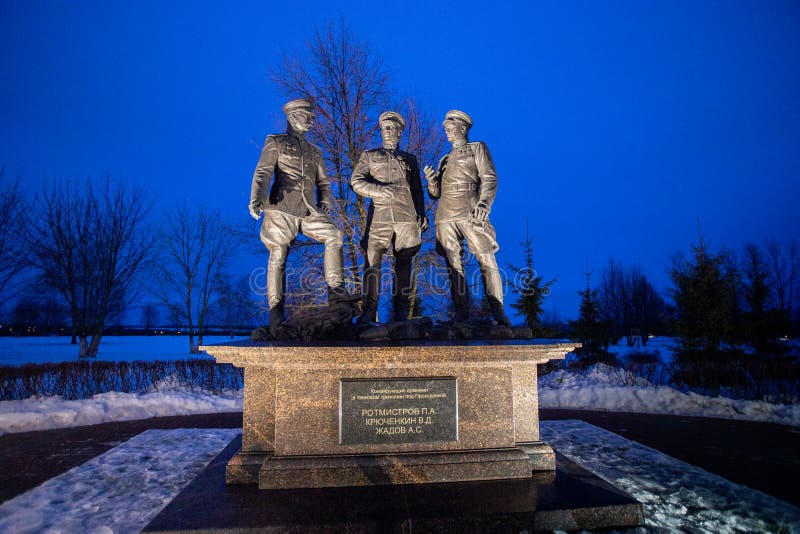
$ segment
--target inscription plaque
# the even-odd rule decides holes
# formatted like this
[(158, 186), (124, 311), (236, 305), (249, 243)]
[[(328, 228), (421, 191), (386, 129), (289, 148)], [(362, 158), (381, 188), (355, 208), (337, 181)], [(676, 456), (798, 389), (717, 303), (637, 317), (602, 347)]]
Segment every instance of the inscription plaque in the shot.
[(385, 379), (340, 379), (339, 426), (340, 444), (385, 444), (454, 441), (458, 440), (458, 413), (457, 380), (453, 377)]

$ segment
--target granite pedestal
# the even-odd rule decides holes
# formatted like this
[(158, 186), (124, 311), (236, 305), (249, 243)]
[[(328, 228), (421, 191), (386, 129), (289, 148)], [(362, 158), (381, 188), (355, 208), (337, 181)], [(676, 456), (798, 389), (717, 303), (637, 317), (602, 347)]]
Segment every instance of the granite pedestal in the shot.
[(555, 471), (554, 450), (539, 440), (537, 364), (563, 357), (577, 345), (526, 341), (447, 342), (414, 342), (402, 345), (382, 344), (332, 344), (299, 346), (295, 344), (242, 342), (200, 347), (221, 362), (245, 368), (242, 449), (227, 463), (226, 480), (229, 484), (256, 484), (263, 490), (481, 481), (508, 479), (529, 479), (535, 471)]

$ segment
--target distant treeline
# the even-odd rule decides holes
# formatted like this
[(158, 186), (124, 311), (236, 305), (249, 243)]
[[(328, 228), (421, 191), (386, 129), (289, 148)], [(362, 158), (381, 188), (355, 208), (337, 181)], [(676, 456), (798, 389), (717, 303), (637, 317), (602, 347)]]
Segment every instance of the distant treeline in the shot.
[[(228, 270), (230, 258), (243, 246), (242, 234), (213, 209), (181, 205), (164, 213), (155, 233), (148, 215), (152, 203), (147, 192), (108, 178), (102, 182), (66, 180), (53, 185), (40, 202), (30, 202), (16, 183), (0, 185), (0, 306), (5, 306), (7, 316), (0, 318), (0, 335), (74, 335), (80, 357), (95, 357), (103, 334), (165, 333), (170, 329), (187, 333), (188, 352), (196, 352), (205, 335), (247, 334), (251, 325), (263, 326), (266, 318), (262, 276), (257, 273), (234, 280)], [(638, 266), (625, 266), (611, 258), (595, 280), (588, 274), (576, 320), (567, 322), (542, 310), (555, 279), (547, 279), (535, 271), (532, 240), (527, 234), (521, 246), (526, 261), (523, 267), (508, 265), (508, 305), (523, 316), (536, 337), (568, 337), (582, 341), (586, 362), (608, 359), (608, 347), (619, 340), (645, 345), (650, 334), (672, 335), (680, 338), (680, 355), (704, 360), (718, 358), (723, 350), (741, 348), (765, 355), (781, 354), (780, 339), (800, 334), (797, 299), (800, 288), (800, 245), (795, 241), (784, 245), (770, 240), (762, 246), (747, 244), (739, 253), (726, 249), (712, 250), (702, 239), (685, 254), (675, 254), (669, 267), (672, 286), (664, 296), (658, 292)], [(293, 273), (286, 304), (290, 312), (326, 304), (323, 278), (319, 272), (321, 247), (299, 241), (293, 249), (287, 273)], [(415, 271), (418, 288), (412, 313), (446, 320), (451, 302), (439, 272), (442, 264), (428, 244)], [(133, 328), (114, 326), (129, 323), (133, 300), (141, 301), (143, 294), (153, 299), (139, 307), (139, 324)], [(472, 317), (489, 317), (489, 305), (474, 297)], [(470, 279), (480, 280), (474, 257), (463, 260)], [(346, 273), (355, 282), (361, 280), (358, 257)], [(471, 287), (481, 295), (478, 282)]]
[(125, 334), (128, 329), (114, 325), (128, 325), (133, 303), (148, 300), (139, 310), (142, 332), (166, 330), (165, 323), (188, 333), (187, 353), (196, 352), (205, 333), (242, 333), (248, 323), (257, 323), (263, 307), (247, 276), (235, 279), (229, 271), (229, 264), (241, 248), (242, 240), (234, 225), (213, 208), (183, 204), (168, 208), (161, 214), (153, 214), (154, 194), (129, 182), (108, 177), (103, 180), (54, 179), (38, 192), (24, 192), (17, 181), (8, 181), (0, 168), (0, 307), (6, 314), (0, 318), (0, 335), (44, 335), (61, 334), (75, 336), (78, 357), (95, 357), (103, 334)]
[[(0, 337), (23, 337), (46, 336), (72, 336), (71, 328), (65, 324), (53, 327), (27, 323), (17, 324), (0, 324)], [(141, 327), (117, 326), (109, 326), (103, 332), (103, 336), (188, 336), (189, 332), (187, 328), (172, 326), (163, 326), (146, 329)], [(204, 336), (228, 336), (235, 337), (250, 336), (255, 326), (235, 326), (231, 328), (211, 326), (204, 330)]]
[[(712, 250), (702, 237), (687, 253), (674, 255), (669, 272), (672, 282), (667, 301), (658, 294), (638, 268), (625, 268), (612, 259), (603, 270), (597, 287), (592, 287), (589, 273), (585, 289), (582, 293), (578, 320), (570, 321), (566, 333), (583, 344), (572, 365), (581, 368), (600, 362), (630, 368), (653, 383), (670, 384), (685, 390), (783, 402), (797, 402), (800, 379), (800, 355), (797, 344), (789, 341), (798, 335), (798, 319), (796, 297), (800, 275), (800, 248), (795, 241), (784, 247), (769, 241), (763, 248), (748, 243), (739, 254), (729, 249)], [(666, 364), (645, 350), (648, 334), (667, 334), (675, 338), (674, 355)], [(610, 348), (623, 337), (632, 345), (642, 345), (641, 351), (620, 360)]]

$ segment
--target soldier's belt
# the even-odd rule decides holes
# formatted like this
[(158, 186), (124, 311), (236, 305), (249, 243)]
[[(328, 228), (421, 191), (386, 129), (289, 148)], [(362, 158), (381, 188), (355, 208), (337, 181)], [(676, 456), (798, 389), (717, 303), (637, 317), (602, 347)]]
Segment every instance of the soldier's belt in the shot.
[(480, 189), (478, 183), (456, 183), (454, 184), (450, 184), (444, 189), (449, 192), (471, 191)]
[(285, 183), (284, 184), (280, 184), (278, 185), (278, 189), (283, 192), (294, 191), (302, 191), (305, 189), (304, 188), (294, 184), (290, 185)]

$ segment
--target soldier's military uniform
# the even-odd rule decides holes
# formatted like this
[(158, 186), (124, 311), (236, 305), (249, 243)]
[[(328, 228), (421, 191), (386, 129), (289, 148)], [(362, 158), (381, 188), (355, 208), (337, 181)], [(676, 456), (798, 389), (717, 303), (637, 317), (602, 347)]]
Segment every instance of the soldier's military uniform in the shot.
[[(474, 217), (473, 210), (478, 206), (488, 213), (494, 201), (497, 189), (497, 177), (495, 167), (488, 149), (483, 142), (469, 142), (465, 140), (453, 144), (452, 150), (440, 160), (436, 173), (428, 182), (428, 193), (433, 198), (439, 198), (435, 219), (438, 252), (445, 257), (451, 284), (451, 292), (457, 320), (468, 320), (469, 302), (464, 271), (461, 258), (462, 240), (466, 240), (470, 251), (476, 256), (481, 272), (485, 290), (495, 319), (504, 324), (510, 324), (503, 310), (503, 286), (494, 253), (499, 249), (494, 228), (488, 219), (479, 220)], [(465, 113), (455, 110), (447, 113), (445, 121), (458, 121), (470, 128), (472, 124), (471, 118)]]
[[(282, 321), (285, 289), (285, 263), (290, 245), (299, 233), (325, 244), (324, 261), (325, 278), (331, 292), (343, 295), (343, 262), (342, 251), (343, 233), (327, 213), (331, 200), (331, 190), (324, 166), (321, 150), (304, 139), (303, 133), (295, 132), (289, 125), (287, 133), (267, 136), (261, 155), (253, 176), (251, 191), (250, 212), (263, 210), (265, 215), (259, 236), (269, 251), (267, 290), (272, 322), (273, 317)], [(311, 111), (311, 103), (303, 99), (288, 102), (282, 110), (288, 115), (297, 109)], [(267, 197), (267, 188), (273, 174), (274, 180)]]
[[(362, 153), (351, 177), (351, 186), (356, 193), (371, 200), (368, 210), (367, 225), (361, 244), (365, 252), (365, 267), (363, 280), (364, 294), (364, 306), (360, 322), (374, 321), (379, 301), (381, 261), (391, 244), (394, 248), (395, 266), (393, 289), (393, 310), (394, 320), (405, 320), (408, 314), (410, 293), (413, 285), (411, 270), (413, 258), (421, 247), (421, 226), (426, 216), (419, 167), (416, 157), (404, 151), (384, 148), (376, 148)], [(405, 122), (399, 114), (387, 111), (379, 118), (379, 123), (385, 120), (394, 120), (404, 128)], [(390, 198), (386, 198), (386, 189), (391, 189), (395, 195)]]

